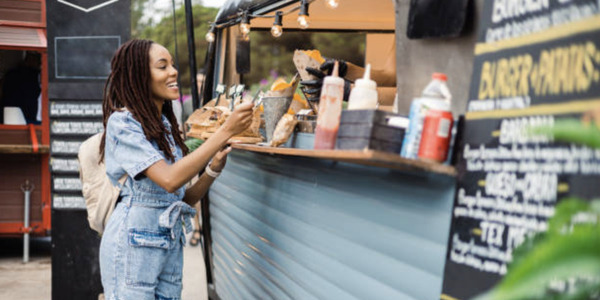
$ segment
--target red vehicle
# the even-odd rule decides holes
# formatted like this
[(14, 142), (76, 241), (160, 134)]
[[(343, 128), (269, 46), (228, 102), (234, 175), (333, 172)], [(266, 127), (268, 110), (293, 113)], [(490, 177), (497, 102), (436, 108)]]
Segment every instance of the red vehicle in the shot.
[[(41, 111), (31, 124), (23, 125), (9, 125), (10, 120), (4, 120), (0, 125), (0, 237), (20, 236), (26, 233), (38, 236), (50, 235), (51, 225), (51, 181), (49, 165), (49, 146), (50, 142), (48, 104), (48, 77), (46, 27), (46, 4), (44, 0), (0, 0), (0, 67), (0, 107), (26, 105), (26, 103), (15, 103), (14, 95), (8, 91), (17, 89), (14, 82), (22, 90), (27, 86), (39, 87), (41, 100), (37, 100), (37, 106)], [(15, 76), (15, 70), (33, 62), (39, 70), (37, 82), (24, 83), (17, 81), (27, 76)], [(30, 209), (26, 212), (23, 189), (31, 189)], [(29, 227), (25, 223), (25, 218), (29, 218)], [(20, 101), (32, 101), (24, 99)]]

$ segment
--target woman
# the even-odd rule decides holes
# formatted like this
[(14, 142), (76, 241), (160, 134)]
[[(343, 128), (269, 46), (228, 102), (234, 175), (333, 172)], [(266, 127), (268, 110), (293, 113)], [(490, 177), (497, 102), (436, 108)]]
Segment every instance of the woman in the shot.
[[(190, 218), (194, 213), (192, 206), (204, 195), (225, 164), (226, 156), (230, 148), (220, 151), (230, 137), (243, 131), (250, 125), (252, 118), (252, 103), (239, 105), (217, 132), (197, 150), (183, 157), (187, 151), (179, 132), (169, 99), (178, 99), (177, 72), (173, 65), (173, 59), (166, 48), (149, 40), (131, 40), (120, 47), (111, 61), (111, 73), (105, 86), (103, 104), (105, 136), (100, 150), (105, 162), (108, 176), (115, 185), (125, 173), (127, 178), (122, 188), (119, 202), (108, 222), (100, 245), (100, 264), (102, 281), (106, 299), (135, 300), (154, 299), (180, 299), (183, 261), (182, 246), (184, 242), (183, 226), (191, 230)], [(184, 185), (205, 167), (205, 172), (195, 184), (186, 190)]]

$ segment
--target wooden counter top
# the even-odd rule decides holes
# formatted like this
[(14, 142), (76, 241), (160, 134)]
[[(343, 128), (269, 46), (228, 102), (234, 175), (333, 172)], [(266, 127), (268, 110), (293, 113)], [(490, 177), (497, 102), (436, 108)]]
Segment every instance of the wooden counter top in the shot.
[(0, 153), (10, 154), (42, 154), (49, 153), (50, 147), (47, 145), (39, 145), (37, 153), (34, 153), (32, 145), (24, 145), (18, 144), (20, 145), (12, 144), (4, 144), (0, 145)]
[(454, 177), (457, 171), (454, 167), (441, 164), (410, 159), (403, 158), (398, 155), (389, 153), (370, 150), (361, 151), (339, 150), (314, 150), (290, 148), (282, 148), (261, 146), (250, 144), (235, 144), (231, 147), (235, 149), (277, 155), (296, 156), (325, 159), (360, 164), (364, 165), (411, 171), (423, 171), (441, 174)]

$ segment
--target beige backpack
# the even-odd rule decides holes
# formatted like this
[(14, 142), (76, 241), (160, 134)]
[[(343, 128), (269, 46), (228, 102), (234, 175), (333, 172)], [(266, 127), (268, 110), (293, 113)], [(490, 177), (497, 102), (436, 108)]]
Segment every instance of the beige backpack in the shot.
[[(80, 179), (82, 183), (82, 193), (85, 200), (89, 223), (91, 228), (101, 234), (102, 234), (110, 216), (114, 209), (121, 190), (121, 187), (113, 186), (106, 174), (105, 162), (99, 163), (100, 159), (99, 150), (102, 137), (102, 133), (98, 133), (89, 138), (81, 144), (78, 154)], [(119, 179), (119, 184), (122, 186), (127, 178), (127, 173)]]

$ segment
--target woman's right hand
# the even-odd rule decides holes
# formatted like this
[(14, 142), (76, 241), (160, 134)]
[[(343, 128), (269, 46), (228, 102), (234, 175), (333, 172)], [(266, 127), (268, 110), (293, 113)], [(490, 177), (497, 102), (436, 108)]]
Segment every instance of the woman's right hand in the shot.
[(227, 132), (230, 136), (234, 136), (241, 133), (245, 130), (251, 125), (253, 117), (253, 106), (254, 106), (252, 102), (248, 102), (237, 105), (234, 110), (224, 123), (221, 128)]

